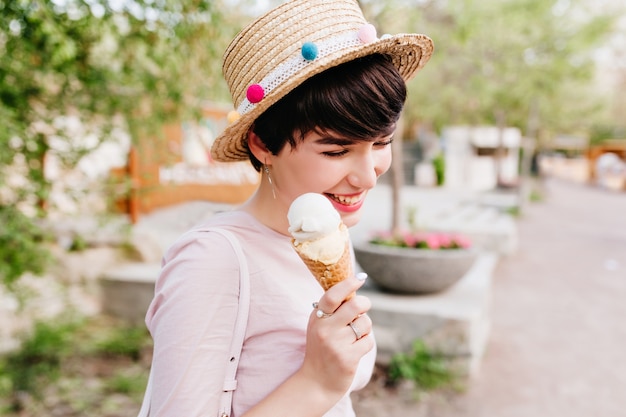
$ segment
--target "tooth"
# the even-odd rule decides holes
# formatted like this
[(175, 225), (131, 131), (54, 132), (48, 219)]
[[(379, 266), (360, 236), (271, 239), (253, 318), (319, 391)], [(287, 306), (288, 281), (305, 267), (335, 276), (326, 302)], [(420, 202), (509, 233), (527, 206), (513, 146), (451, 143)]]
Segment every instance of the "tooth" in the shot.
[(336, 195), (331, 195), (332, 199), (339, 202), (343, 204), (350, 205), (356, 204), (359, 200), (359, 197), (351, 197)]

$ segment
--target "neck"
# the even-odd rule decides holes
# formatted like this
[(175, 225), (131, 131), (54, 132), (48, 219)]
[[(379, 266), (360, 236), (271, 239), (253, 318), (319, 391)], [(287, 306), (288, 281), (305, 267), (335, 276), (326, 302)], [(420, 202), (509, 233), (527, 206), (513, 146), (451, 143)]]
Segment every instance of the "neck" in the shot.
[(286, 236), (290, 236), (288, 229), (289, 225), (287, 216), (288, 206), (282, 202), (278, 193), (274, 199), (271, 187), (264, 179), (252, 197), (242, 206), (242, 210), (246, 211), (254, 217), (260, 222), (271, 229)]

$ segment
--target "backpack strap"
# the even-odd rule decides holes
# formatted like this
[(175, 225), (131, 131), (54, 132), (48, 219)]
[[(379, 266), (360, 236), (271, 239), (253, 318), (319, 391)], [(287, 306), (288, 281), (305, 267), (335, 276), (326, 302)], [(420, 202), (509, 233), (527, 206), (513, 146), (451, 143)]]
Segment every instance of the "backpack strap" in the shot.
[(238, 259), (240, 275), (239, 305), (233, 337), (230, 348), (228, 362), (226, 366), (226, 372), (222, 395), (220, 401), (219, 417), (229, 417), (231, 412), (233, 392), (237, 387), (236, 374), (246, 332), (250, 303), (250, 286), (248, 265), (242, 249), (238, 240), (231, 232), (221, 229), (206, 229), (219, 233), (228, 239), (235, 252)]
[[(219, 233), (227, 239), (235, 252), (239, 265), (240, 279), (239, 302), (233, 337), (229, 351), (228, 361), (226, 365), (226, 371), (222, 394), (220, 400), (218, 417), (229, 417), (232, 409), (232, 402), (233, 392), (237, 387), (236, 374), (246, 332), (250, 303), (250, 285), (248, 265), (239, 241), (231, 232), (217, 228), (208, 228), (203, 230), (204, 231)], [(149, 417), (150, 402), (153, 380), (152, 371), (150, 373), (145, 395), (138, 417)]]

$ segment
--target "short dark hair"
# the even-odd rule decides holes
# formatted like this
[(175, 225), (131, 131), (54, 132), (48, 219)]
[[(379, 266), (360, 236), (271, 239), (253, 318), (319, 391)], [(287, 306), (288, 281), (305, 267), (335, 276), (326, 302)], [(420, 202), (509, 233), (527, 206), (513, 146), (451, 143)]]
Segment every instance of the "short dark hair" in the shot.
[[(330, 131), (352, 139), (361, 140), (369, 140), (391, 134), (395, 128), (406, 99), (406, 84), (388, 56), (379, 53), (356, 59), (329, 69), (310, 78), (273, 105), (257, 118), (252, 128), (270, 152), (277, 155), (288, 142), (293, 147), (297, 147), (297, 141), (303, 139), (305, 134), (312, 130), (322, 133)], [(248, 149), (249, 158), (256, 170), (260, 171), (262, 164)]]

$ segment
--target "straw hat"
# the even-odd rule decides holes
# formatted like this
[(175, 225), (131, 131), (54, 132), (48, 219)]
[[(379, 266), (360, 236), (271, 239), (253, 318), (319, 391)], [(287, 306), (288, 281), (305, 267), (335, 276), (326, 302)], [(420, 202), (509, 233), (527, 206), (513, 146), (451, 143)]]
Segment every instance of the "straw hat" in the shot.
[(223, 72), (231, 93), (236, 110), (229, 113), (229, 126), (216, 139), (211, 148), (212, 157), (218, 161), (229, 162), (249, 159), (246, 148), (247, 132), (256, 119), (273, 104), (309, 78), (327, 69), (360, 57), (376, 53), (389, 55), (404, 80), (409, 80), (430, 58), (433, 51), (433, 41), (425, 35), (411, 34), (385, 35), (378, 38), (374, 27), (366, 21), (360, 8), (355, 0), (292, 0), (281, 5), (257, 19), (241, 31), (228, 47), (223, 57)]

